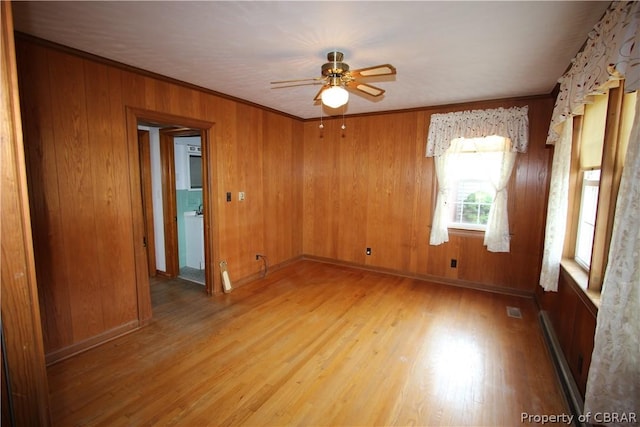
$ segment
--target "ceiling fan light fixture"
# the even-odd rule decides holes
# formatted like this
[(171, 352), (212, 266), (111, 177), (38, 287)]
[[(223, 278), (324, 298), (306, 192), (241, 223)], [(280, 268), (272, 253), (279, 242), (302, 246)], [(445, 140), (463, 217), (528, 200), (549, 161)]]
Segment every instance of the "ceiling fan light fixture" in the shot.
[(333, 86), (323, 91), (321, 95), (322, 103), (327, 106), (333, 108), (337, 108), (344, 105), (348, 102), (349, 95), (347, 90), (340, 86)]

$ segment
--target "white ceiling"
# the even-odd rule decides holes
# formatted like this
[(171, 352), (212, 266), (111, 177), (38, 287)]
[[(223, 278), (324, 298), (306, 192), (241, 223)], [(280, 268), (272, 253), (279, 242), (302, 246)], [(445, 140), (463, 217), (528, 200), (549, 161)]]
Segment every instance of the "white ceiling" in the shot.
[[(18, 1), (13, 3), (14, 25), (16, 30), (126, 64), (206, 88), (302, 118), (320, 117), (322, 107), (312, 101), (320, 86), (301, 86), (284, 89), (271, 89), (270, 81), (318, 77), (328, 51), (337, 50), (345, 53), (344, 61), (353, 69), (386, 63), (392, 63), (398, 70), (397, 76), (363, 80), (388, 91), (376, 101), (352, 93), (344, 114), (366, 113), (517, 96), (548, 94), (588, 36), (610, 2), (580, 1), (472, 1), (468, 2), (434, 1), (354, 1), (344, 2), (322, 1), (285, 2), (245, 1), (140, 1), (40, 2)], [(332, 110), (325, 108), (323, 114), (343, 114), (342, 108)]]

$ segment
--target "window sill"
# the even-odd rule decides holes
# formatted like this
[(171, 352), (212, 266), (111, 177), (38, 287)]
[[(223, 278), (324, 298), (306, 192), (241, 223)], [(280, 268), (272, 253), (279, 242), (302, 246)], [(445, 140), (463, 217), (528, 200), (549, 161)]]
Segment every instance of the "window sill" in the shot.
[(466, 237), (471, 237), (484, 238), (485, 232), (484, 230), (478, 230), (462, 228), (452, 227), (448, 227), (448, 230), (449, 234), (454, 235)]
[(601, 296), (600, 292), (588, 289), (588, 274), (575, 260), (568, 258), (563, 258), (561, 262), (561, 267), (577, 286), (577, 290), (580, 294), (588, 299), (597, 311), (599, 309)]
[(462, 224), (464, 223), (450, 223), (449, 225), (448, 223), (448, 228), (451, 232), (451, 230), (456, 230), (471, 231), (480, 232), (484, 233), (486, 230), (486, 225)]

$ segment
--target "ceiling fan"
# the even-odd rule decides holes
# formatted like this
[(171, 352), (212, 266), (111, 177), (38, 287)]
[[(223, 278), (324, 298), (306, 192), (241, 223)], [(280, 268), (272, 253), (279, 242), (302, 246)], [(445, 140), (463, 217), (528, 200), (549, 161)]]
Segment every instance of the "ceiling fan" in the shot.
[(304, 79), (288, 80), (271, 82), (271, 84), (284, 86), (273, 87), (274, 89), (306, 85), (315, 85), (322, 84), (323, 86), (315, 96), (314, 101), (320, 100), (324, 104), (332, 108), (337, 108), (347, 103), (348, 99), (348, 93), (346, 89), (356, 90), (371, 96), (376, 97), (380, 96), (386, 91), (373, 85), (360, 82), (359, 79), (369, 77), (374, 77), (390, 75), (395, 75), (396, 71), (395, 67), (389, 64), (385, 64), (353, 70), (349, 70), (349, 65), (343, 62), (344, 56), (342, 52), (334, 51), (327, 54), (327, 58), (328, 62), (322, 65), (321, 70), (322, 77)]

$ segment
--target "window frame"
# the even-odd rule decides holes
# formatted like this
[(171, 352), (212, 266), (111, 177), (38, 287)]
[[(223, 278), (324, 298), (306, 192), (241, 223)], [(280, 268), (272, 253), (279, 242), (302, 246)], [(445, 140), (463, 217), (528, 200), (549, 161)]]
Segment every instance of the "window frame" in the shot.
[(584, 171), (580, 169), (580, 149), (582, 134), (584, 126), (584, 116), (578, 116), (574, 117), (574, 131), (572, 141), (572, 152), (569, 183), (569, 205), (567, 221), (567, 233), (565, 239), (563, 257), (571, 260), (583, 270), (587, 276), (586, 290), (601, 292), (603, 280), (606, 269), (615, 213), (615, 208), (626, 151), (626, 146), (622, 146), (620, 135), (620, 130), (624, 115), (628, 111), (623, 111), (625, 97), (623, 80), (619, 86), (611, 89), (605, 94), (600, 96), (607, 96), (608, 100), (601, 165), (596, 216), (590, 266), (586, 269), (575, 257), (582, 192), (583, 175)]

